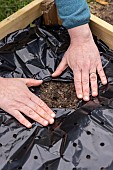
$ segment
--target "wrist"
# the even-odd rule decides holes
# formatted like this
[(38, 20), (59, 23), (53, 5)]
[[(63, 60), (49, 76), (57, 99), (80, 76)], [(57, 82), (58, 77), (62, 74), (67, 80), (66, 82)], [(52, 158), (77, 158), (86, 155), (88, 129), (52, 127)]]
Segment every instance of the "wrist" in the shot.
[(75, 42), (80, 43), (86, 42), (90, 40), (93, 40), (93, 37), (90, 29), (88, 24), (84, 24), (86, 25), (82, 25), (71, 29), (68, 29), (69, 35), (70, 35), (71, 43), (77, 43)]

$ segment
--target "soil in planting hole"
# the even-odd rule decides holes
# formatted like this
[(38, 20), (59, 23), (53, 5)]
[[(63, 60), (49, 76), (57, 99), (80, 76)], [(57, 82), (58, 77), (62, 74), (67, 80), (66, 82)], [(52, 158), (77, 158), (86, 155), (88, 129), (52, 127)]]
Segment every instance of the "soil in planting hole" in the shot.
[(77, 106), (78, 99), (77, 99), (75, 91), (74, 83), (55, 82), (51, 82), (53, 81), (45, 83), (40, 86), (40, 98), (51, 108), (68, 108), (75, 109)]

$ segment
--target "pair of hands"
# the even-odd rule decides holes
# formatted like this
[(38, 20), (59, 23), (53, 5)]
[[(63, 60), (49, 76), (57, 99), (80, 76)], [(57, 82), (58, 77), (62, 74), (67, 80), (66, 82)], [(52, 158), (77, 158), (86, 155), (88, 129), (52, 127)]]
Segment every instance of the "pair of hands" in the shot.
[[(98, 95), (98, 91), (97, 78), (96, 71), (97, 71), (103, 84), (107, 84), (107, 80), (105, 74), (103, 70), (99, 53), (97, 48), (93, 40), (92, 34), (91, 33), (88, 24), (81, 26), (68, 30), (71, 38), (71, 42), (69, 47), (64, 56), (61, 62), (56, 70), (52, 75), (54, 77), (59, 76), (68, 66), (72, 69), (74, 76), (75, 90), (76, 88), (77, 97), (86, 101), (90, 100), (89, 99), (89, 83), (91, 83), (92, 95), (92, 96), (96, 96)], [(48, 124), (52, 124), (54, 123), (55, 113), (39, 98), (29, 91), (28, 87), (41, 85), (42, 81), (42, 80), (27, 79), (17, 78), (11, 79), (13, 78), (0, 78), (0, 108), (1, 108), (13, 116), (22, 124), (28, 128), (32, 127), (32, 124), (20, 113), (22, 113), (34, 120), (38, 122), (44, 126), (47, 126)]]

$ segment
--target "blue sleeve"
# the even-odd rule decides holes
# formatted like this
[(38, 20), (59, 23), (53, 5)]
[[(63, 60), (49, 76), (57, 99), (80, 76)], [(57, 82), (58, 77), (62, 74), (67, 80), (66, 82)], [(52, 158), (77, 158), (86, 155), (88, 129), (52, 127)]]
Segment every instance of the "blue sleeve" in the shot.
[(63, 26), (64, 26), (68, 29), (73, 28), (78, 26), (83, 25), (89, 22), (90, 18), (90, 11), (87, 3), (86, 0), (56, 0), (56, 4), (58, 11), (59, 16), (63, 22)]

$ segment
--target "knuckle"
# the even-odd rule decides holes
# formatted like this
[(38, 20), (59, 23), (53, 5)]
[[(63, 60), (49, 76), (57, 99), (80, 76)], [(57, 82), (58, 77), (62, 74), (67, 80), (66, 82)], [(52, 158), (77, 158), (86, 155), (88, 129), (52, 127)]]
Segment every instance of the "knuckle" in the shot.
[(8, 106), (10, 109), (14, 109), (18, 107), (18, 104), (15, 102), (8, 102)]
[(29, 114), (30, 117), (33, 117), (34, 115), (34, 111), (30, 109), (28, 114)]
[(37, 112), (39, 108), (39, 106), (38, 105), (34, 103), (32, 106), (32, 108), (35, 109), (33, 110)]
[(91, 81), (96, 81), (97, 80), (97, 76), (95, 75), (91, 75), (90, 78)]
[(103, 68), (99, 68), (98, 72), (99, 70), (99, 73), (103, 72)]
[(39, 100), (39, 106), (44, 107), (45, 105), (43, 101)]
[(88, 79), (84, 79), (82, 83), (84, 84), (82, 85), (88, 85), (89, 83)]
[(83, 90), (84, 94), (89, 94), (89, 88), (86, 88)]
[(92, 91), (97, 91), (97, 86), (95, 85), (92, 86)]
[(37, 112), (40, 114), (42, 110), (40, 107), (37, 107)]

